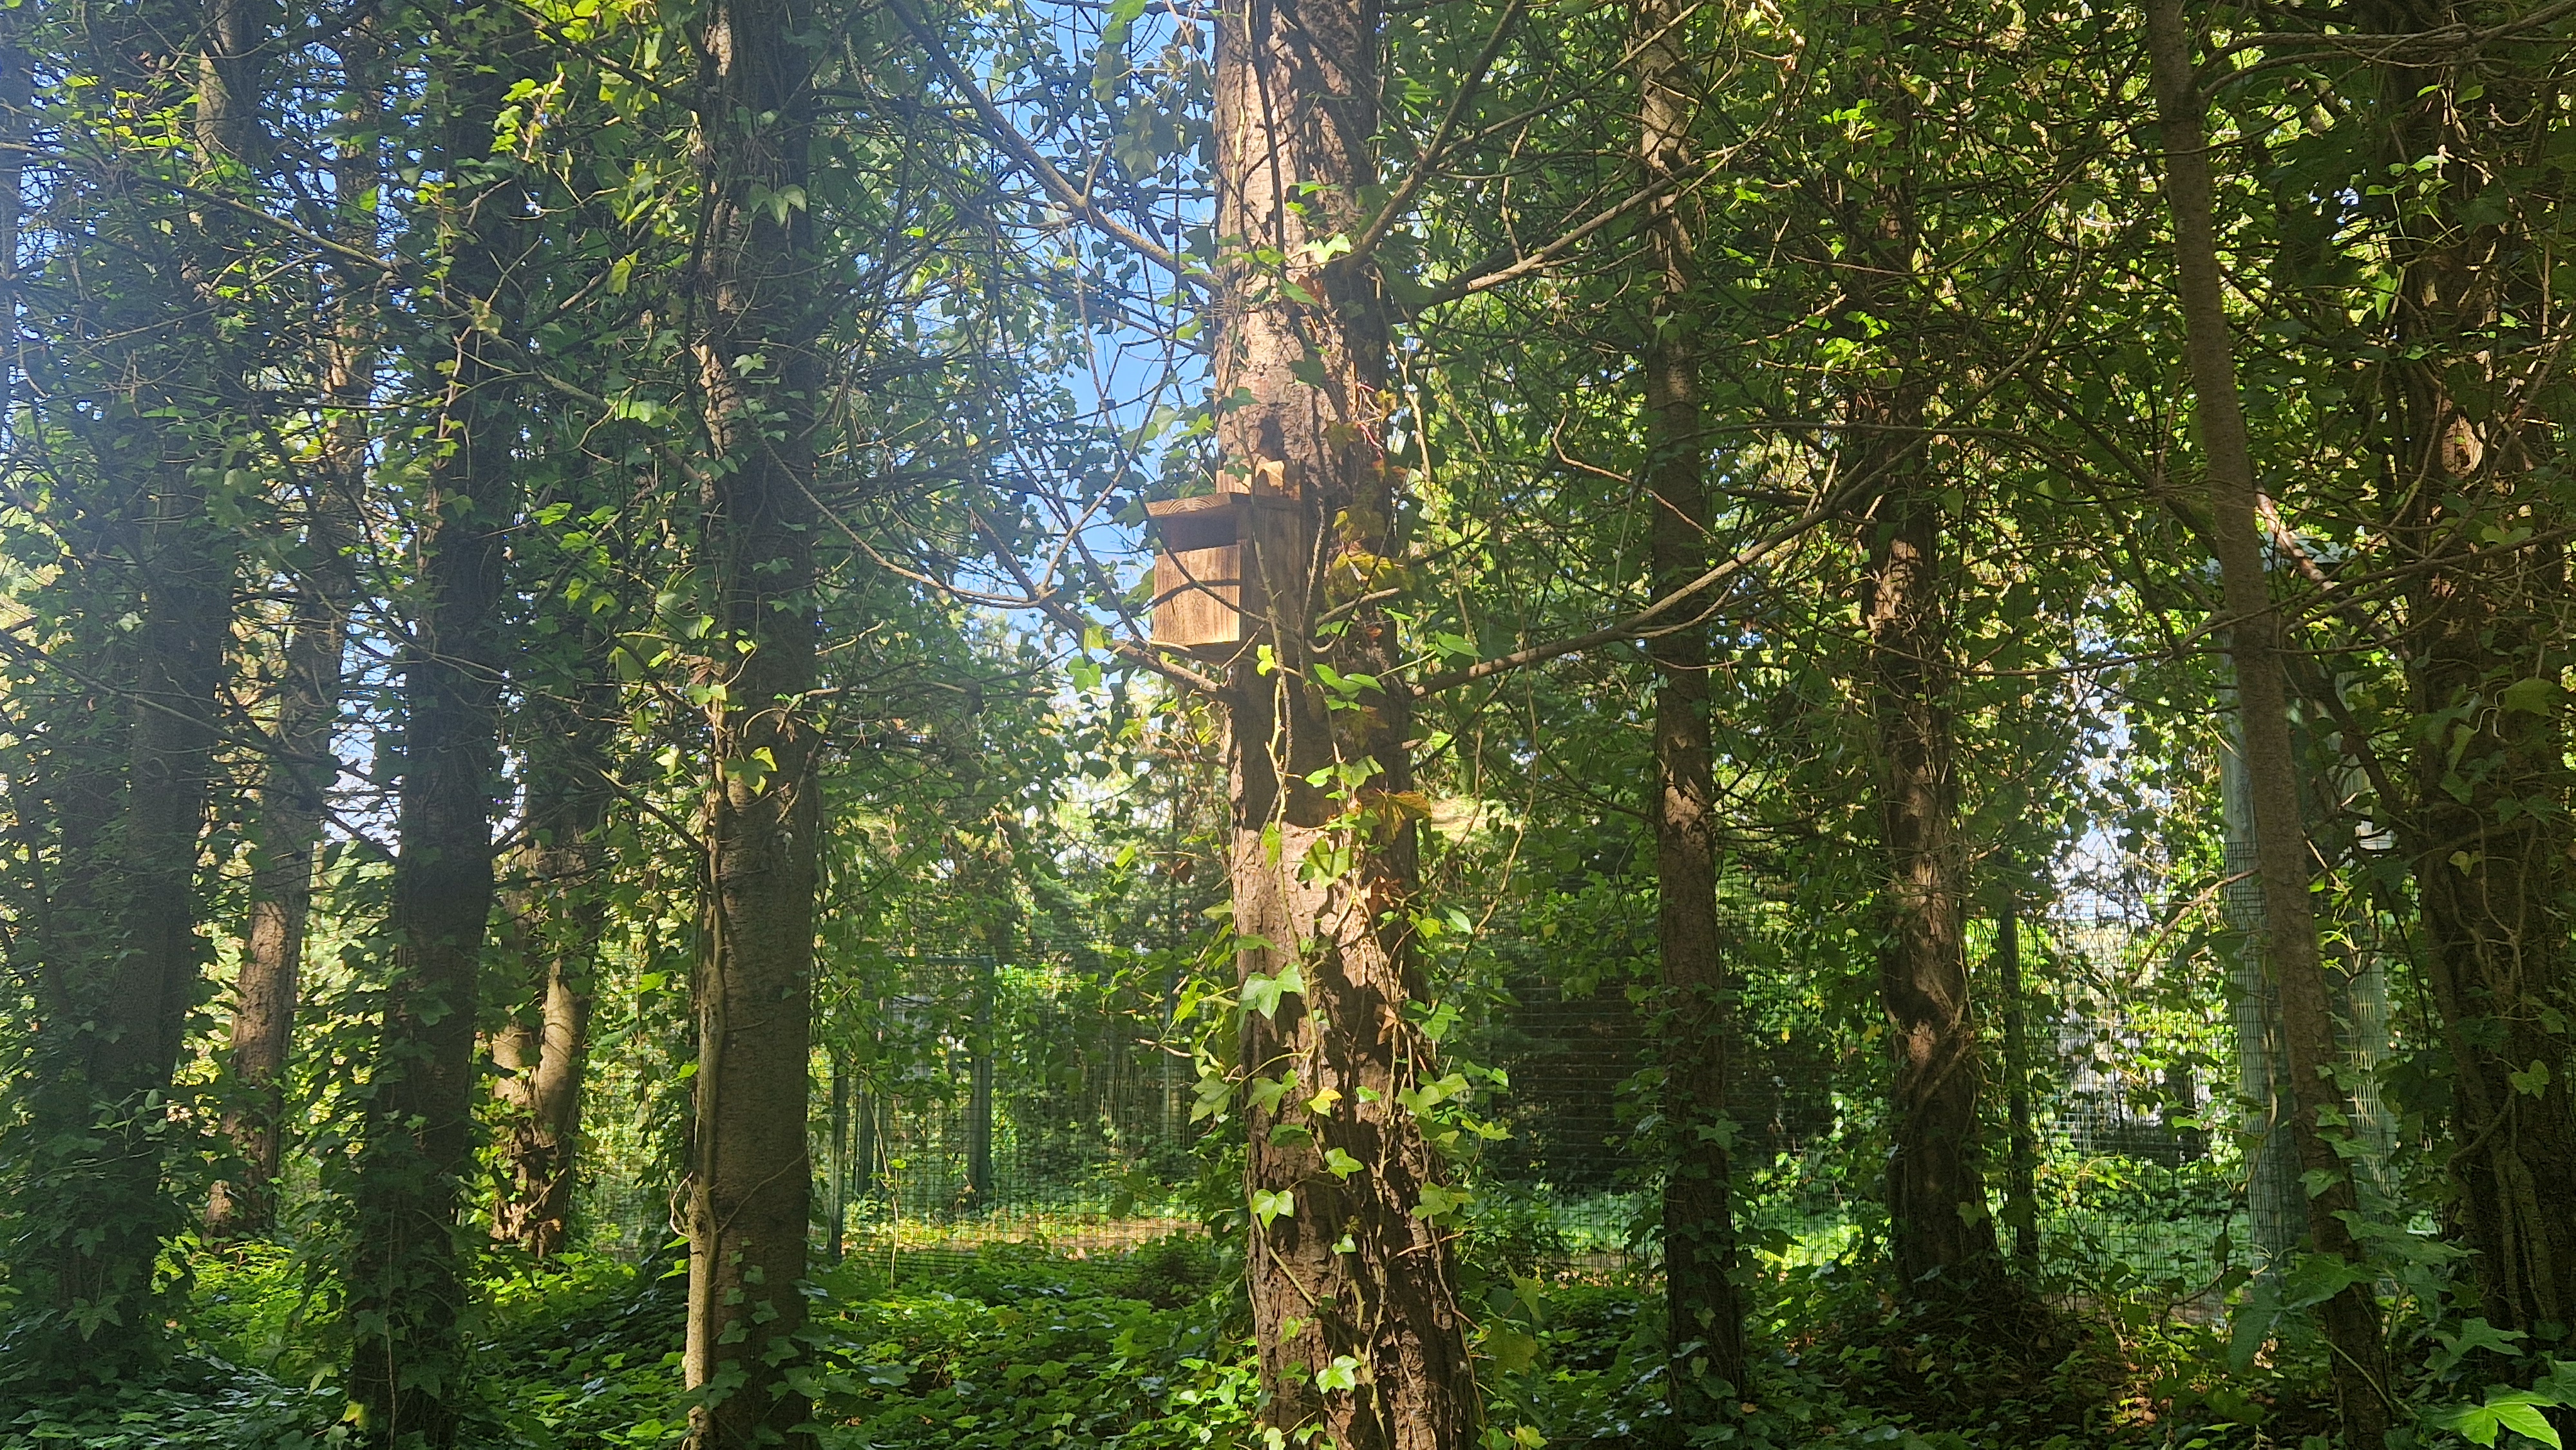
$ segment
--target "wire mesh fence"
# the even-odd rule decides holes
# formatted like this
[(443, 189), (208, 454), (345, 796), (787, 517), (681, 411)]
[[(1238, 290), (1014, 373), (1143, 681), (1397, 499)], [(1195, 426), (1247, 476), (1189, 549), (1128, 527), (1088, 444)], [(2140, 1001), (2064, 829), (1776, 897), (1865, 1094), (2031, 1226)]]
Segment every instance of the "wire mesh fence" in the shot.
[[(1196, 1072), (1168, 1022), (1176, 981), (1071, 952), (1033, 961), (962, 955), (889, 962), (829, 1053), (814, 1146), (819, 1232), (834, 1251), (898, 1255), (965, 1253), (989, 1242), (1038, 1239), (1073, 1252), (1111, 1251), (1192, 1227), (1206, 1121), (1192, 1121)], [(2152, 928), (2119, 917), (2080, 916), (2042, 924), (2045, 990), (2034, 990), (2030, 1062), (2006, 1063), (1988, 1043), (1989, 1183), (2001, 1218), (2011, 1084), (2028, 1094), (2037, 1257), (2052, 1279), (2079, 1292), (2165, 1297), (2183, 1313), (2205, 1304), (2230, 1263), (2256, 1263), (2264, 1237), (2247, 1201), (2248, 1163), (2266, 1139), (2236, 1095), (2235, 1016), (2226, 995), (2205, 982), (2158, 982), (2158, 975), (2215, 970), (2169, 951)], [(1569, 983), (1537, 970), (1514, 976), (1450, 1045), (1505, 1073), (1509, 1086), (1484, 1106), (1507, 1133), (1472, 1169), (1480, 1195), (1557, 1268), (1591, 1274), (1652, 1265), (1655, 1183), (1639, 1138), (1653, 1059), (1651, 992), (1619, 981)], [(1748, 997), (1729, 1058), (1741, 1210), (1750, 1232), (1781, 1260), (1823, 1261), (1884, 1230), (1876, 1204), (1886, 1063), (1868, 1031), (1801, 1031), (1766, 1016)], [(1795, 942), (1764, 943), (1766, 970), (1794, 967)], [(625, 1210), (658, 1218), (663, 1205), (649, 1197)]]

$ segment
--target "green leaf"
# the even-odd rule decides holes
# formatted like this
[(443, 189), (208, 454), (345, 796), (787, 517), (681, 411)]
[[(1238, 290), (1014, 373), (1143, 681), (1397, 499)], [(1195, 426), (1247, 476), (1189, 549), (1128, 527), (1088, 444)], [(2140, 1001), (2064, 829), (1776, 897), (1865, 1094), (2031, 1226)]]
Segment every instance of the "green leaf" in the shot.
[(1488, 1356), (1506, 1371), (1516, 1373), (1526, 1371), (1535, 1363), (1541, 1344), (1535, 1336), (1498, 1326), (1489, 1330), (1485, 1336), (1483, 1346)]
[(1274, 1018), (1282, 997), (1290, 995), (1303, 995), (1305, 985), (1298, 964), (1290, 961), (1274, 975), (1254, 974), (1246, 977), (1242, 987), (1241, 1002), (1246, 1010), (1257, 1011), (1266, 1019)]
[(2284, 1308), (2301, 1308), (2325, 1302), (2352, 1285), (2367, 1282), (2374, 1277), (2372, 1270), (2336, 1255), (2320, 1253), (2301, 1254), (2283, 1282)]
[(2504, 710), (2546, 715), (2557, 709), (2565, 693), (2557, 681), (2550, 678), (2532, 678), (2519, 681), (2504, 688), (2498, 696)]
[(1293, 1192), (1286, 1190), (1272, 1191), (1255, 1189), (1250, 1198), (1250, 1208), (1266, 1229), (1276, 1218), (1294, 1216)]

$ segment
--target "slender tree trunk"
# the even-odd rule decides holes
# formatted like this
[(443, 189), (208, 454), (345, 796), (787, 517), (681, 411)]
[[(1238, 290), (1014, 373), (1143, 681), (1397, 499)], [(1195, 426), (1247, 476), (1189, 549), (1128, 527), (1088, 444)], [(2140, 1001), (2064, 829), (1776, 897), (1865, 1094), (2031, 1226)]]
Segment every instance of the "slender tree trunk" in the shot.
[[(227, 1066), (233, 1080), (223, 1126), (241, 1159), (239, 1178), (217, 1183), (205, 1217), (215, 1235), (263, 1233), (273, 1224), (284, 1102), (281, 1076), (291, 1048), (318, 845), (339, 766), (335, 746), (348, 618), (357, 596), (356, 547), (366, 487), (377, 318), (370, 293), (378, 279), (344, 267), (339, 274), (325, 393), (332, 412), (319, 465), (311, 477), (301, 570), (279, 689), (276, 756), (264, 762), (251, 838), (253, 876)], [(377, 181), (375, 143), (365, 133), (378, 115), (378, 48), (371, 14), (354, 15), (339, 47), (345, 85), (344, 116), (351, 135), (342, 140), (333, 165), (338, 197), (369, 195)], [(372, 252), (378, 241), (374, 218), (355, 205), (343, 206), (338, 231), (341, 241)]]
[(495, 358), (489, 326), (511, 327), (516, 313), (504, 281), (518, 211), (488, 156), (499, 111), (517, 72), (522, 34), (509, 21), (441, 38), (464, 61), (448, 76), (438, 158), (453, 188), (437, 218), (450, 298), (473, 313), (450, 318), (445, 382), (417, 527), (417, 603), (403, 662), (405, 728), (397, 820), (399, 847), (389, 894), (390, 972), (354, 1195), (354, 1247), (345, 1317), (353, 1343), (349, 1389), (367, 1436), (389, 1445), (415, 1434), (433, 1448), (454, 1444), (464, 1364), (457, 1323), (467, 1292), (458, 1215), (463, 1181), (472, 1172), (479, 967), (495, 896), (493, 829), (499, 792), (500, 613), (506, 533), (515, 516), (514, 450), (521, 437), (508, 364)]
[(1938, 1273), (1952, 1293), (1976, 1286), (1999, 1264), (1978, 1158), (1980, 1069), (1966, 966), (1962, 866), (1956, 838), (1947, 645), (1940, 573), (1942, 504), (1916, 448), (1924, 401), (1919, 384), (1904, 379), (1864, 384), (1849, 399), (1864, 467), (1882, 470), (1883, 488), (1866, 528), (1867, 560), (1861, 612), (1869, 637), (1870, 698), (1877, 738), (1879, 813), (1886, 870), (1886, 932), (1878, 974), (1894, 1053), (1887, 1194), (1898, 1272), (1910, 1284)]
[(1999, 920), (1996, 950), (1999, 990), (2003, 998), (2004, 1051), (2010, 1141), (2006, 1180), (2004, 1221), (2013, 1231), (2012, 1259), (2026, 1280), (2036, 1277), (2040, 1267), (2040, 1243), (2035, 1178), (2037, 1151), (2030, 1090), (2027, 1021), (2018, 895), (2007, 894)]
[[(1394, 622), (1363, 598), (1390, 570), (1398, 477), (1382, 450), (1386, 330), (1374, 272), (1331, 263), (1321, 243), (1362, 229), (1379, 95), (1377, 13), (1370, 0), (1286, 0), (1230, 12), (1218, 29), (1216, 61), (1217, 235), (1227, 239), (1217, 301), (1216, 396), (1247, 401), (1220, 412), (1221, 491), (1240, 494), (1251, 631), (1275, 653), (1275, 669), (1247, 648), (1229, 673), (1233, 915), (1244, 982), (1281, 984), (1275, 1009), (1243, 1012), (1242, 1062), (1251, 1079), (1246, 1189), (1253, 1208), (1249, 1279), (1269, 1425), (1353, 1450), (1456, 1450), (1473, 1442), (1480, 1414), (1454, 1280), (1453, 1217), (1431, 1193), (1443, 1177), (1415, 1107), (1438, 1074), (1432, 1045), (1403, 1014), (1424, 992), (1411, 941), (1417, 869), (1407, 696)], [(1316, 618), (1338, 607), (1342, 627), (1318, 640)]]
[[(2338, 1057), (2328, 991), (2319, 955), (2311, 896), (2309, 845), (2301, 808), (2281, 660), (2282, 624), (2269, 594), (2256, 518), (2256, 489), (2248, 434), (2238, 394), (2216, 245), (2214, 192), (2203, 129), (2204, 105), (2192, 68), (2192, 43), (2179, 0), (2148, 0), (2150, 51), (2158, 99), (2197, 427), (2209, 474), (2212, 540), (2220, 564), (2241, 708), (2245, 760), (2266, 919), (2266, 953), (2281, 994), (2284, 1036), (2295, 1100), (2294, 1135), (2310, 1189), (2310, 1230), (2318, 1251), (2366, 1268), (2368, 1262), (2349, 1222), (2360, 1206), (2352, 1175), (2322, 1123), (2346, 1120), (2346, 1106), (2334, 1075)], [(2321, 1318), (2333, 1355), (2333, 1380), (2348, 1445), (2374, 1446), (2384, 1443), (2389, 1428), (2388, 1367), (2372, 1280), (2364, 1277), (2325, 1302)]]
[[(1670, 1367), (1668, 1392), (1677, 1426), (1698, 1425), (1739, 1396), (1746, 1381), (1746, 1352), (1731, 1200), (1727, 1087), (1731, 996), (1716, 905), (1716, 811), (1708, 712), (1710, 654), (1705, 624), (1691, 618), (1648, 640), (1656, 670), (1654, 820), (1657, 849), (1658, 931), (1664, 1018), (1665, 1130), (1671, 1138), (1662, 1205)], [(1691, 297), (1696, 237), (1693, 199), (1673, 190), (1652, 205), (1646, 228), (1656, 290), (1642, 365), (1645, 389), (1644, 444), (1652, 575), (1658, 595), (1680, 588), (1709, 567), (1706, 450), (1700, 395), (1700, 352)], [(1704, 101), (1684, 27), (1689, 7), (1669, 0), (1638, 0), (1631, 24), (1640, 102), (1639, 170), (1646, 185), (1676, 186), (1690, 166), (1690, 129)]]
[(711, 452), (705, 530), (706, 574), (718, 591), (716, 639), (733, 647), (711, 659), (707, 683), (724, 686), (713, 709), (714, 769), (703, 829), (710, 853), (704, 953), (695, 986), (700, 1029), (695, 1158), (689, 1189), (690, 1290), (685, 1379), (705, 1398), (691, 1410), (690, 1450), (732, 1450), (775, 1438), (806, 1445), (807, 1401), (785, 1379), (802, 1322), (811, 1182), (807, 1118), (819, 791), (815, 731), (804, 700), (816, 683), (811, 426), (823, 372), (812, 345), (819, 319), (812, 222), (803, 202), (814, 104), (807, 0), (714, 0), (700, 38), (705, 88), (698, 119), (707, 213), (695, 283), (702, 333), (694, 340)]
[(494, 1204), (492, 1236), (542, 1260), (561, 1253), (567, 1242), (579, 1166), (581, 1105), (592, 997), (607, 907), (605, 828), (611, 794), (606, 774), (614, 690), (604, 679), (607, 641), (601, 638), (583, 663), (595, 676), (577, 684), (571, 700), (545, 700), (526, 713), (527, 843), (517, 854), (518, 877), (504, 914), (530, 1000), (494, 1038), (494, 1058), (504, 1074), (494, 1090), (510, 1113), (500, 1152), (507, 1175)]
[[(2414, 798), (2406, 832), (2427, 940), (2426, 971), (2455, 1062), (2453, 1175), (2488, 1321), (2527, 1332), (2576, 1318), (2576, 1089), (2554, 1019), (2576, 988), (2576, 946), (2571, 946), (2571, 780), (2566, 698), (2554, 687), (2569, 658), (2564, 494), (2549, 468), (2561, 353), (2534, 321), (2550, 317), (2550, 248), (2532, 238), (2561, 199), (2499, 177), (2520, 175), (2553, 123), (2558, 37), (2536, 52), (2509, 42), (2454, 56), (2399, 58), (2384, 64), (2385, 161), (2408, 169), (2433, 160), (2421, 198), (2408, 194), (2393, 244), (2402, 275), (2391, 313), (2397, 335), (2387, 370), (2395, 465), (2388, 508), (2393, 538), (2408, 559), (2403, 643), (2420, 731), (2410, 764)], [(2510, 15), (2506, 7), (2388, 3), (2369, 7), (2378, 28), (2401, 32), (2464, 20), (2481, 27)], [(2517, 548), (2494, 547), (2516, 529), (2538, 536)]]

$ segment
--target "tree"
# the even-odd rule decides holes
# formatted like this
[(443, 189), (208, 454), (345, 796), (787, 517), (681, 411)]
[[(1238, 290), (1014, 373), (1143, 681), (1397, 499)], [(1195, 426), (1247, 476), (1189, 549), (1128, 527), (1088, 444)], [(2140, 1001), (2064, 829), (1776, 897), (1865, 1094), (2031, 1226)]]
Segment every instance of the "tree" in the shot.
[(520, 719), (525, 779), (525, 841), (516, 854), (513, 884), (504, 902), (504, 937), (522, 994), (510, 1018), (493, 1037), (493, 1060), (505, 1075), (493, 1089), (505, 1108), (506, 1130), (500, 1153), (507, 1176), (493, 1204), (492, 1235), (542, 1260), (566, 1249), (580, 1158), (581, 1109), (594, 981), (608, 906), (604, 830), (613, 793), (606, 778), (617, 688), (607, 677), (609, 641), (596, 625), (575, 625), (580, 654), (572, 680), (539, 683)]
[(2335, 1397), (2348, 1440), (2378, 1446), (2388, 1437), (2387, 1360), (2366, 1252), (2353, 1231), (2360, 1205), (2350, 1163), (2338, 1154), (2331, 1124), (2348, 1122), (2328, 990), (2319, 956), (2311, 889), (2308, 838), (2299, 797), (2299, 761), (2292, 742), (2284, 671), (2281, 616), (2271, 597), (2257, 524), (2257, 488), (2224, 307), (2204, 117), (2181, 0), (2148, 0), (2149, 46), (2156, 92), (2198, 434), (2208, 474), (2211, 541), (2221, 570), (2231, 654), (2237, 679), (2257, 857), (2265, 907), (2265, 954), (2279, 989), (2294, 1101), (2293, 1131), (2309, 1195), (2310, 1234), (2319, 1252), (2345, 1262), (2347, 1278), (2322, 1308), (2323, 1327), (2334, 1352)]
[[(263, 1233), (272, 1223), (284, 1104), (281, 1076), (291, 1047), (319, 842), (340, 766), (336, 748), (349, 620), (358, 592), (357, 548), (364, 512), (371, 434), (367, 421), (378, 356), (377, 271), (343, 259), (336, 268), (324, 403), (329, 412), (323, 444), (304, 478), (305, 527), (296, 572), (295, 601), (277, 687), (274, 752), (262, 761), (252, 838), (253, 878), (227, 1066), (232, 1082), (223, 1125), (241, 1157), (239, 1180), (217, 1182), (206, 1216), (210, 1233)], [(373, 128), (381, 117), (379, 39), (371, 6), (351, 16), (336, 45), (343, 79), (342, 134), (334, 154), (333, 194), (341, 200), (336, 235), (344, 245), (371, 253), (379, 242), (377, 221), (354, 200), (373, 195), (380, 181)], [(238, 0), (225, 0), (234, 13), (249, 9)]]
[[(1654, 707), (1655, 766), (1650, 808), (1655, 836), (1658, 940), (1664, 1001), (1665, 1132), (1670, 1136), (1662, 1209), (1672, 1406), (1678, 1424), (1700, 1424), (1748, 1382), (1731, 1197), (1727, 1084), (1732, 1013), (1717, 906), (1717, 804), (1710, 755), (1708, 605), (1692, 604), (1647, 636), (1658, 679)], [(1662, 0), (1640, 0), (1631, 24), (1640, 107), (1639, 179), (1659, 192), (1644, 222), (1653, 301), (1641, 363), (1644, 379), (1643, 473), (1651, 572), (1657, 594), (1668, 598), (1710, 567), (1706, 435), (1701, 402), (1700, 320), (1693, 307), (1698, 205), (1688, 186), (1692, 131), (1704, 102), (1685, 7)]]
[(702, 955), (693, 987), (699, 1028), (694, 1157), (688, 1188), (690, 1279), (685, 1375), (698, 1400), (691, 1408), (691, 1450), (732, 1450), (780, 1438), (805, 1444), (806, 1398), (786, 1378), (801, 1325), (811, 1182), (807, 1138), (819, 809), (817, 735), (807, 698), (815, 682), (813, 426), (824, 376), (815, 343), (825, 295), (807, 194), (814, 113), (812, 10), (805, 0), (716, 0), (693, 37), (704, 65), (696, 121), (705, 211), (691, 287), (699, 323), (691, 342), (708, 451), (700, 545), (715, 627), (695, 690), (703, 693), (714, 752), (701, 823), (707, 862)]
[[(2570, 740), (2561, 674), (2568, 660), (2567, 495), (2553, 480), (2566, 393), (2553, 362), (2563, 334), (2549, 308), (2566, 186), (2565, 163), (2538, 162), (2565, 36), (2562, 29), (2511, 37), (2478, 52), (2396, 38), (2377, 67), (2375, 161), (2401, 177), (2387, 233), (2396, 273), (2384, 375), (2389, 435), (2380, 512), (2406, 572), (2401, 648), (2416, 721), (2405, 764), (2412, 799), (2405, 817), (2426, 941), (2424, 969), (2455, 1063), (2453, 1168), (2487, 1319), (2528, 1333), (2576, 1318), (2576, 1221), (2562, 1207), (2576, 1183), (2576, 1092), (2553, 1019), (2576, 986), (2576, 946), (2571, 946)], [(2508, 6), (2387, 3), (2364, 7), (2366, 30), (2409, 38), (2454, 22), (2489, 29), (2517, 19)]]
[(523, 204), (513, 159), (497, 147), (503, 109), (529, 61), (524, 23), (490, 11), (440, 17), (430, 39), (436, 120), (430, 245), (443, 270), (429, 323), (445, 341), (438, 361), (415, 360), (437, 383), (419, 511), (412, 523), (418, 567), (403, 661), (403, 729), (383, 1006), (350, 1211), (352, 1242), (344, 1316), (353, 1344), (349, 1387), (365, 1433), (390, 1444), (415, 1435), (434, 1448), (454, 1443), (464, 1363), (458, 1325), (468, 1292), (457, 1220), (462, 1181), (472, 1172), (480, 964), (495, 896), (494, 826), (500, 787), (500, 703), (505, 542), (517, 515), (516, 453), (523, 436), (508, 350), (518, 323)]
[(1240, 1059), (1249, 1078), (1247, 1187), (1254, 1213), (1249, 1278), (1270, 1424), (1289, 1433), (1313, 1428), (1349, 1450), (1448, 1450), (1471, 1443), (1479, 1415), (1452, 1270), (1452, 1203), (1418, 1115), (1440, 1097), (1434, 1047), (1406, 1012), (1425, 995), (1412, 949), (1420, 796), (1413, 790), (1402, 643), (1378, 592), (1393, 581), (1399, 475), (1384, 456), (1386, 329), (1377, 280), (1364, 255), (1328, 244), (1367, 234), (1377, 96), (1375, 8), (1358, 0), (1297, 0), (1247, 9), (1218, 28), (1215, 69), (1216, 227), (1223, 246), (1214, 303), (1220, 490), (1237, 496), (1249, 612), (1259, 644), (1236, 655), (1229, 672), (1233, 917), (1246, 1003)]

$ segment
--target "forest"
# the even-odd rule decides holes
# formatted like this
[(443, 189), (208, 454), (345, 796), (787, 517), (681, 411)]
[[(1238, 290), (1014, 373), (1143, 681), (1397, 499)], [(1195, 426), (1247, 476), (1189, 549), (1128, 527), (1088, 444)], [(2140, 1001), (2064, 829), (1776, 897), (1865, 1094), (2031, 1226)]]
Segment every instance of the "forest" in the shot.
[(2569, 698), (2576, 496), (2556, 417), (2576, 413), (2576, 0), (828, 0), (4, 0), (0, 57), (0, 1449), (1540, 1450), (1547, 1445), (2242, 1450), (2561, 1446), (2576, 1418), (2576, 753)]

